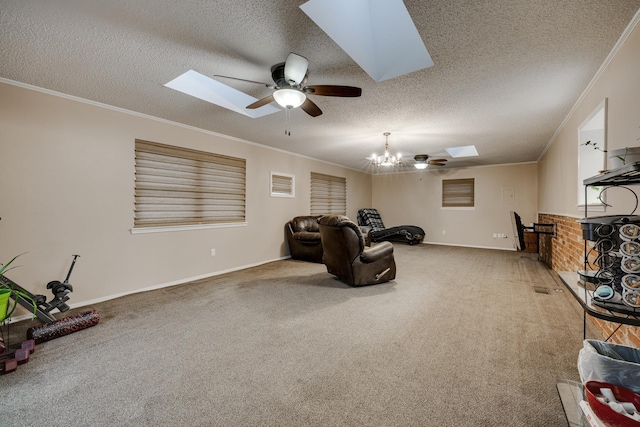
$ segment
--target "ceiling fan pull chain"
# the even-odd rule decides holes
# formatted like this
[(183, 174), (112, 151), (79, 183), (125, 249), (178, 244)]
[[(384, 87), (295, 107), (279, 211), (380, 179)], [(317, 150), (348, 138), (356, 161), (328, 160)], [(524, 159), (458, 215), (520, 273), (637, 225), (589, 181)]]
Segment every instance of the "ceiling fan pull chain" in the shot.
[(290, 128), (290, 121), (291, 109), (289, 108), (285, 108), (285, 121), (286, 119), (285, 128), (285, 135), (289, 136), (291, 135)]
[(289, 114), (289, 110), (287, 109), (285, 109), (285, 132), (284, 130), (285, 135), (288, 135), (288, 125), (289, 121), (288, 118)]

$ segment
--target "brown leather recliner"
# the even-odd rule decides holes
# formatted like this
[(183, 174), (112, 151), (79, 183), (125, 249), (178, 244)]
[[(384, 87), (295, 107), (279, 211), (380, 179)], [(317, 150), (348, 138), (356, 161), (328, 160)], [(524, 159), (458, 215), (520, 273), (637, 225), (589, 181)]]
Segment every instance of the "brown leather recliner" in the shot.
[(291, 256), (294, 259), (302, 260), (319, 263), (322, 263), (323, 249), (321, 242), (321, 238), (318, 225), (318, 216), (298, 216), (289, 221), (285, 226), (285, 232)]
[(393, 253), (393, 245), (389, 242), (382, 242), (370, 248), (365, 248), (365, 240), (359, 227), (346, 216), (338, 215), (326, 215), (319, 219), (319, 227), (323, 249), (323, 262), (327, 267), (327, 271), (352, 286), (359, 286), (376, 284), (386, 282), (395, 279), (396, 273), (396, 266)]

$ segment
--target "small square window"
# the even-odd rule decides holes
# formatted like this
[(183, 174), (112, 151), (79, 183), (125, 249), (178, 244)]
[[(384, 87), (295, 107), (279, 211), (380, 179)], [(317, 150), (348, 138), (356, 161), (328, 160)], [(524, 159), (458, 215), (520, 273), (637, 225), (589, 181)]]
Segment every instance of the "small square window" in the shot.
[(295, 198), (295, 176), (290, 174), (275, 172), (272, 171), (270, 174), (270, 189), (272, 197), (282, 197)]
[(474, 193), (474, 178), (467, 179), (462, 179), (442, 180), (442, 207), (466, 208), (475, 206)]

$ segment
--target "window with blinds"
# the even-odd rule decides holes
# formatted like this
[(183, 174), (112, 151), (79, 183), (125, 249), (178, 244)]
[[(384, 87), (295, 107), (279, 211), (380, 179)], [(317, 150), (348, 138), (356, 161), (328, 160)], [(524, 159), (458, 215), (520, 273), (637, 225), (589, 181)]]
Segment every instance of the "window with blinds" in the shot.
[(270, 172), (270, 177), (271, 197), (288, 197), (292, 198), (295, 197), (295, 176), (288, 174), (276, 172)]
[(139, 140), (135, 140), (135, 179), (134, 228), (158, 227), (192, 225), (245, 222), (246, 161), (242, 159)]
[(346, 215), (346, 178), (338, 177), (311, 172), (311, 193), (310, 197), (311, 203), (310, 214), (314, 216), (332, 214)]
[(474, 194), (474, 178), (470, 178), (468, 179), (462, 179), (442, 180), (442, 207), (475, 207)]

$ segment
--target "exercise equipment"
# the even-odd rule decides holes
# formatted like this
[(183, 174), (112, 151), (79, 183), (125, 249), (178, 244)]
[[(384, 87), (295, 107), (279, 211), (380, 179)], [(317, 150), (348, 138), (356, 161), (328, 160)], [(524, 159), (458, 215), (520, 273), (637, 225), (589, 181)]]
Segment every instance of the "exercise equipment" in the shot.
[(99, 323), (99, 313), (95, 310), (91, 310), (86, 312), (64, 318), (56, 321), (45, 323), (39, 326), (32, 327), (27, 330), (27, 338), (32, 339), (38, 344), (94, 326)]
[(46, 288), (51, 290), (54, 296), (48, 304), (52, 307), (49, 310), (56, 308), (61, 312), (67, 311), (70, 307), (65, 302), (70, 298), (66, 295), (74, 290), (69, 283), (69, 279), (73, 270), (76, 260), (81, 255), (73, 255), (73, 259), (69, 270), (64, 282), (54, 281), (49, 282), (46, 286)]
[(19, 291), (29, 298), (14, 293), (12, 296), (19, 304), (31, 312), (34, 312), (34, 302), (36, 306), (35, 314), (42, 322), (53, 322), (57, 320), (49, 313), (56, 308), (61, 312), (65, 312), (70, 308), (66, 303), (69, 299), (68, 295), (73, 289), (71, 284), (69, 284), (69, 279), (73, 270), (76, 260), (81, 255), (73, 255), (73, 260), (64, 282), (52, 281), (47, 284), (47, 289), (52, 290), (53, 296), (50, 301), (46, 302), (46, 296), (34, 294), (23, 288), (4, 275), (0, 275), (0, 287), (3, 287)]
[(27, 338), (37, 343), (48, 341), (96, 325), (99, 321), (99, 313), (94, 310), (57, 320), (51, 313), (55, 308), (64, 313), (70, 308), (66, 303), (69, 299), (68, 294), (74, 290), (69, 282), (74, 266), (79, 255), (73, 255), (73, 259), (64, 282), (52, 281), (45, 286), (53, 292), (53, 298), (47, 302), (45, 295), (35, 295), (20, 286), (5, 276), (0, 274), (0, 286), (19, 291), (18, 293), (13, 293), (12, 296), (18, 303), (31, 312), (34, 312), (34, 302), (35, 304), (35, 314), (44, 324), (29, 328), (27, 332)]
[(17, 349), (8, 352), (4, 352), (4, 342), (0, 342), (3, 350), (0, 354), (0, 374), (12, 372), (16, 370), (18, 365), (24, 364), (29, 361), (29, 357), (35, 350), (35, 341), (32, 339), (27, 339), (21, 343), (21, 347)]

